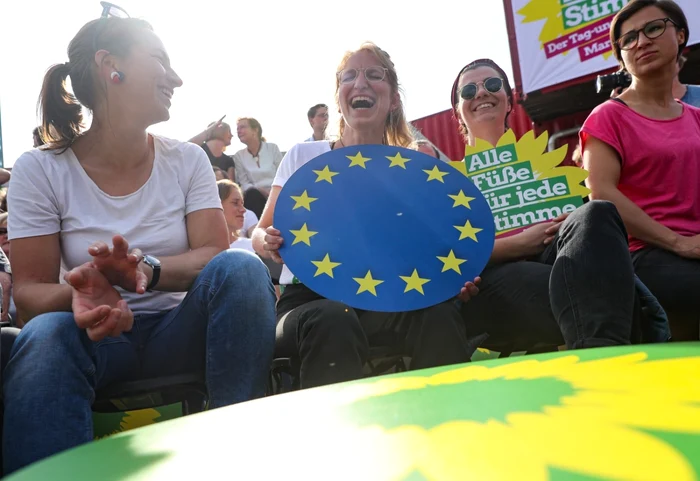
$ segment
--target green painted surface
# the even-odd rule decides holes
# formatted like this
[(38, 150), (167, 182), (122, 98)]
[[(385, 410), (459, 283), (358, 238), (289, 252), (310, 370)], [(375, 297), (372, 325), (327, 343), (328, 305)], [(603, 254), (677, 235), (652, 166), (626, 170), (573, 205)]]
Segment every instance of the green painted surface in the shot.
[(255, 479), (418, 481), (465, 479), (556, 481), (651, 480), (698, 481), (700, 473), (700, 343), (610, 348), (525, 356), (398, 374), (276, 396), (165, 422), (111, 436), (48, 459), (6, 479), (11, 481), (46, 480), (90, 480)]

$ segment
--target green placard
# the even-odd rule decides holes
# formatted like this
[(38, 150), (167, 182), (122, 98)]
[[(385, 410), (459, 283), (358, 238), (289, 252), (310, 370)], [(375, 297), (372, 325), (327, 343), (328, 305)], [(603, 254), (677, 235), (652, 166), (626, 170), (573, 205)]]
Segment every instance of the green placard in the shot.
[(501, 137), (496, 146), (477, 138), (474, 146), (466, 146), (464, 162), (454, 162), (453, 166), (469, 177), (485, 197), (493, 214), (497, 236), (514, 234), (531, 225), (551, 220), (563, 214), (571, 213), (584, 203), (582, 199), (591, 192), (581, 184), (587, 176), (587, 171), (575, 167), (559, 166), (566, 154), (566, 146), (550, 152), (543, 151), (547, 145), (548, 136), (546, 132), (536, 138), (532, 130), (516, 141), (514, 132), (510, 130)]

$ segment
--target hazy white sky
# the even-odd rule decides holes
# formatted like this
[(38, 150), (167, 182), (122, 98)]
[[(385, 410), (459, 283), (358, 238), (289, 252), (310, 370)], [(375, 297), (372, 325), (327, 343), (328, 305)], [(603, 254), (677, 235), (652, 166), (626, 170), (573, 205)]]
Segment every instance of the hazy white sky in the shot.
[[(455, 76), (464, 63), (482, 57), (494, 58), (512, 77), (502, 0), (432, 0), (428, 2), (401, 2), (394, 0), (357, 0), (347, 1), (277, 0), (219, 1), (114, 0), (134, 17), (148, 19), (168, 50), (174, 68), (184, 80), (184, 86), (175, 92), (169, 122), (152, 127), (153, 132), (184, 140), (201, 131), (210, 122), (226, 114), (231, 123), (239, 116), (253, 116), (261, 122), (264, 136), (284, 150), (311, 136), (305, 113), (312, 104), (325, 103), (331, 106), (332, 124), (338, 119), (334, 102), (334, 73), (343, 53), (370, 39), (392, 55), (404, 90), (407, 113), (411, 120), (449, 108), (449, 92)], [(36, 124), (36, 102), (45, 70), (52, 64), (67, 61), (67, 45), (83, 24), (101, 15), (99, 0), (6, 0), (0, 7), (0, 102), (5, 166), (11, 166), (20, 154), (31, 147), (31, 132)], [(229, 154), (243, 147), (235, 139), (228, 150)]]

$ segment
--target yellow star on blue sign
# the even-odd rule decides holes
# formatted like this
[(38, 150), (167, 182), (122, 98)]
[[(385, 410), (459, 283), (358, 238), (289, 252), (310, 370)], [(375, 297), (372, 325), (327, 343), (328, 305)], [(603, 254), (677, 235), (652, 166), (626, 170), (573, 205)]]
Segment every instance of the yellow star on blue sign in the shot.
[[(300, 158), (302, 165), (287, 181), (279, 194), (272, 224), (282, 233), (283, 241), (279, 251), (288, 269), (298, 281), (320, 296), (354, 308), (370, 311), (403, 312), (430, 307), (455, 297), (466, 282), (479, 275), (491, 255), (495, 231), (494, 220), (487, 202), (471, 181), (464, 175), (453, 175), (450, 167), (440, 160), (417, 151), (388, 146), (363, 145), (336, 149), (311, 159)], [(427, 202), (416, 202), (417, 191)]]

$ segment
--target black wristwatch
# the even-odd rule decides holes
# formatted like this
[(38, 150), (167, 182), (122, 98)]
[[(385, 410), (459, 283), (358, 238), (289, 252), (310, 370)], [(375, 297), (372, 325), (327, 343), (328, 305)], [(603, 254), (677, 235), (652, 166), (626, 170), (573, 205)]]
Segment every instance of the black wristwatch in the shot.
[(157, 284), (159, 280), (161, 269), (161, 264), (159, 260), (155, 257), (148, 255), (144, 255), (143, 262), (151, 268), (153, 272), (151, 281), (147, 287), (147, 291), (151, 291)]

